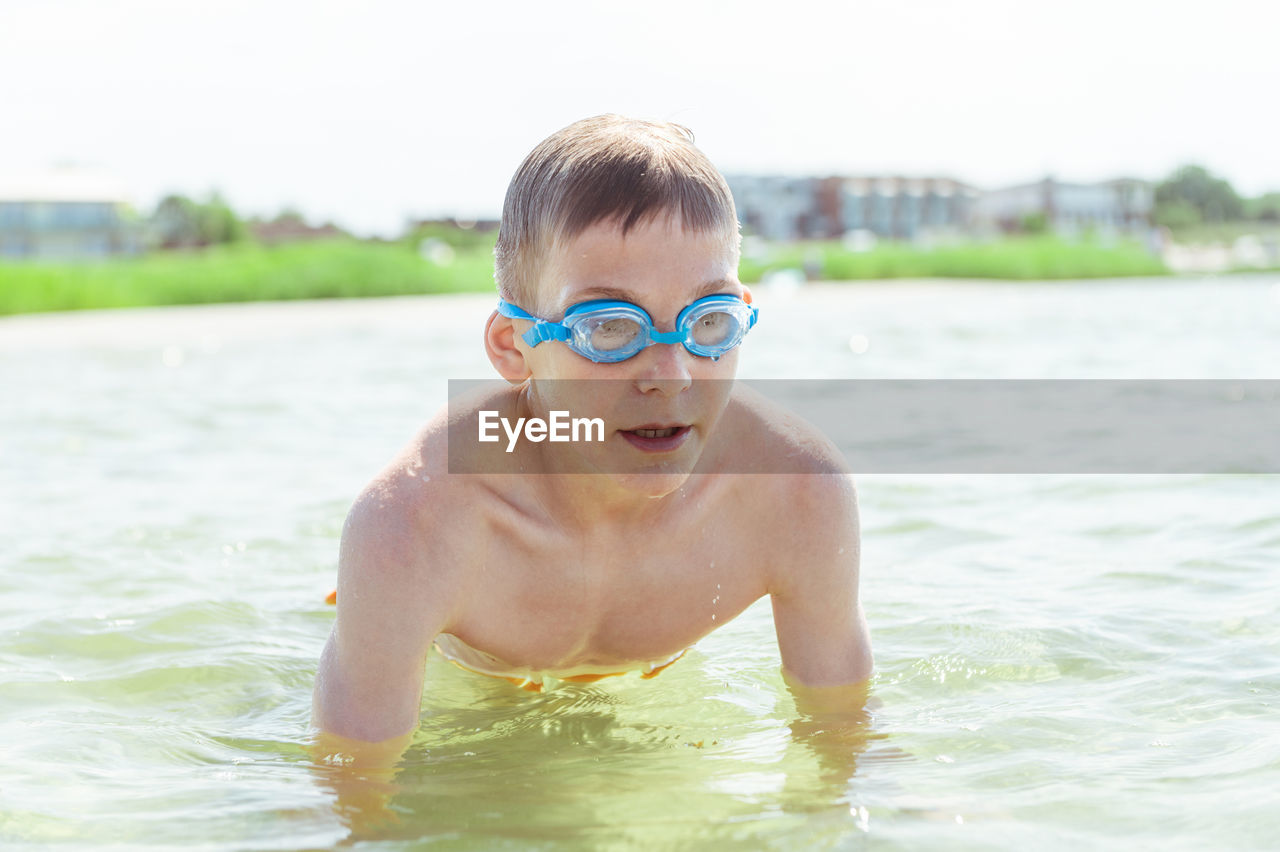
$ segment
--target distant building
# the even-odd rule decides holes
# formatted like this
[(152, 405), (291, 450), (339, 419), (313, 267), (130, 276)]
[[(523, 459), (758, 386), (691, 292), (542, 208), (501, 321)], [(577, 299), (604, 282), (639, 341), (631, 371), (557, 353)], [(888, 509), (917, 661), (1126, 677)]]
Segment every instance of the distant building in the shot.
[(985, 225), (1008, 231), (1021, 229), (1031, 217), (1041, 217), (1047, 229), (1060, 232), (1071, 232), (1092, 228), (1098, 228), (1122, 231), (1145, 231), (1150, 227), (1155, 192), (1150, 183), (1135, 179), (1123, 178), (1088, 184), (1066, 183), (1049, 177), (1037, 182), (984, 192), (979, 201), (977, 209), (979, 221)]
[(275, 245), (296, 242), (335, 239), (349, 236), (344, 230), (329, 222), (317, 226), (309, 224), (299, 216), (282, 216), (270, 221), (250, 221), (246, 226), (256, 241), (265, 245)]
[(102, 173), (77, 169), (63, 168), (46, 172), (0, 179), (0, 257), (27, 259), (65, 259), (98, 258), (116, 254), (131, 254), (140, 251), (141, 235), (139, 226), (129, 214), (128, 195), (121, 183)]
[(725, 177), (734, 196), (740, 223), (752, 233), (774, 241), (837, 238), (852, 232), (870, 232), (882, 238), (911, 240), (931, 232), (967, 230), (972, 224), (974, 206), (979, 194), (977, 189), (949, 178), (885, 176), (807, 178), (739, 175)]
[(852, 177), (840, 179), (840, 200), (842, 232), (868, 231), (882, 238), (912, 240), (929, 233), (967, 231), (972, 224), (974, 206), (980, 194), (975, 188), (949, 178), (935, 177)]
[(831, 236), (839, 224), (831, 218), (831, 213), (821, 201), (824, 190), (824, 179), (806, 177), (734, 175), (725, 177), (733, 196), (739, 220), (746, 231), (769, 240), (780, 241), (825, 238)]
[(410, 219), (406, 225), (407, 231), (412, 232), (421, 228), (438, 227), (453, 228), (483, 233), (494, 232), (498, 230), (501, 224), (499, 219), (470, 219), (451, 217), (445, 218), (423, 219)]

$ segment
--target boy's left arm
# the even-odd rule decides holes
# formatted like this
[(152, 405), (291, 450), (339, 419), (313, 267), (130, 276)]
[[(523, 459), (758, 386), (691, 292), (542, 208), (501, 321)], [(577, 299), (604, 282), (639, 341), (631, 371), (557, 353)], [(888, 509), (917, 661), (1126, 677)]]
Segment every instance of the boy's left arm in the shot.
[(860, 540), (856, 492), (850, 475), (833, 473), (802, 476), (789, 490), (789, 516), (784, 518), (785, 551), (776, 563), (770, 590), (776, 632), (786, 680), (804, 687), (829, 687), (855, 684), (869, 679), (873, 665), (869, 631), (859, 597)]

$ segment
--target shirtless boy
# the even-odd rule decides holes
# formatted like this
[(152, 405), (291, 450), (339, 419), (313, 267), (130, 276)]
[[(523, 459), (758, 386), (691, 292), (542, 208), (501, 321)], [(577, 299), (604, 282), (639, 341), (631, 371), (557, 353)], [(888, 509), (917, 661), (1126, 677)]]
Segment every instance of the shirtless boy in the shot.
[[(793, 688), (818, 690), (865, 682), (873, 668), (869, 637), (858, 595), (859, 533), (854, 486), (835, 449), (811, 428), (732, 385), (740, 346), (755, 317), (748, 290), (737, 278), (739, 239), (734, 203), (722, 177), (679, 126), (606, 116), (579, 121), (542, 142), (523, 163), (508, 189), (496, 255), (501, 307), (488, 319), (483, 340), (490, 361), (508, 384), (439, 414), (359, 496), (347, 520), (341, 541), (336, 623), (322, 656), (314, 694), (314, 722), (323, 732), (370, 743), (403, 736), (417, 728), (426, 657), (433, 647), (460, 665), (534, 691), (561, 680), (583, 681), (628, 671), (651, 677), (762, 596), (770, 595), (784, 675)], [(547, 442), (477, 443), (479, 412), (547, 420), (555, 409), (604, 420), (603, 441)], [(786, 472), (752, 473), (750, 459), (787, 459)], [(484, 460), (497, 457), (509, 466), (495, 469)]]

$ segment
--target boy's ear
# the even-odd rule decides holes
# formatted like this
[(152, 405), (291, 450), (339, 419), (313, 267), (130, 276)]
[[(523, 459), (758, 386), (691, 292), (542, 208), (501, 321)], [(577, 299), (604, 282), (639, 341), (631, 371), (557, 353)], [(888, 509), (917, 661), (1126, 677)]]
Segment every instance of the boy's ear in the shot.
[(750, 288), (745, 285), (742, 285), (743, 295), (742, 293), (742, 298), (745, 303), (749, 305), (751, 304), (753, 299), (752, 294)]
[(487, 322), (484, 336), (486, 352), (491, 363), (501, 376), (510, 383), (517, 384), (530, 377), (531, 373), (523, 353), (516, 343), (516, 331), (512, 319), (494, 311)]

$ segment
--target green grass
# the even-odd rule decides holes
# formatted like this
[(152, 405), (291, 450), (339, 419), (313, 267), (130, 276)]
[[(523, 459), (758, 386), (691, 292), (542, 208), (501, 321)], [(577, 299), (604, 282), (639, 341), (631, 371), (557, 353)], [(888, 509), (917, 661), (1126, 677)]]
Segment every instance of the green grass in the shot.
[[(342, 240), (269, 247), (245, 243), (188, 252), (156, 252), (140, 257), (93, 263), (0, 262), (0, 314), (83, 309), (246, 301), (360, 297), (457, 292), (493, 292), (492, 236), (456, 247), (450, 263), (432, 263), (404, 243), (370, 243)], [(1049, 237), (1017, 237), (982, 243), (967, 243), (924, 249), (904, 244), (882, 243), (870, 251), (854, 252), (835, 242), (771, 246), (764, 257), (744, 257), (739, 271), (743, 282), (753, 283), (772, 270), (803, 267), (807, 259), (819, 278), (834, 280), (902, 278), (973, 278), (1025, 280), (1161, 275), (1168, 270), (1138, 245), (1064, 241)]]
[(869, 251), (855, 252), (834, 241), (774, 247), (765, 258), (744, 258), (739, 271), (743, 281), (756, 280), (771, 271), (788, 268), (802, 269), (807, 261), (820, 279), (843, 280), (910, 278), (968, 278), (1022, 280), (1068, 279), (1162, 275), (1169, 273), (1161, 261), (1139, 245), (1125, 242), (1111, 245), (1088, 241), (1072, 242), (1053, 237), (1010, 237), (988, 242), (969, 242), (924, 249), (901, 243), (881, 243)]
[(492, 255), (488, 249), (457, 251), (451, 263), (435, 265), (402, 244), (363, 243), (351, 239), (268, 247), (242, 243), (189, 252), (157, 252), (135, 258), (90, 263), (0, 262), (0, 314), (44, 311), (246, 301), (360, 297), (493, 290)]
[(1231, 243), (1243, 236), (1253, 236), (1262, 239), (1280, 239), (1280, 222), (1239, 221), (1224, 223), (1203, 223), (1171, 229), (1175, 241), (1185, 244), (1198, 245), (1221, 243)]

